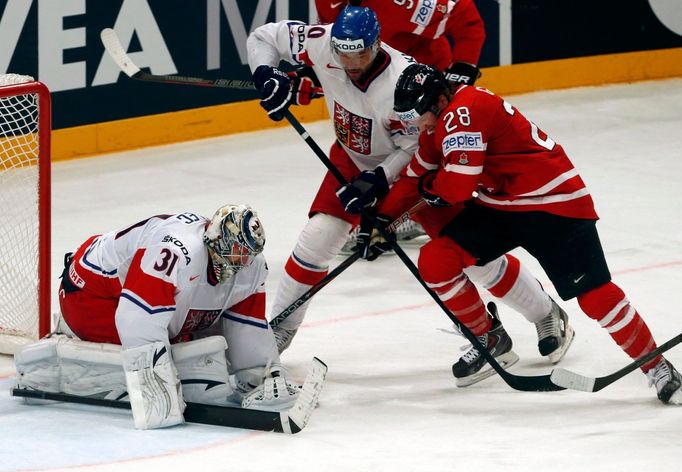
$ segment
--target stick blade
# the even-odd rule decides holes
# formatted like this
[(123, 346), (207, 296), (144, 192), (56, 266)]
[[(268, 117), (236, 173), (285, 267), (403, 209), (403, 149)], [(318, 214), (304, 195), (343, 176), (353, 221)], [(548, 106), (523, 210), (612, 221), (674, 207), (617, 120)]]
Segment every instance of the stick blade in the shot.
[(319, 359), (314, 356), (312, 365), (303, 384), (303, 388), (299, 394), (299, 398), (291, 409), (286, 412), (286, 417), (282, 417), (282, 423), (289, 426), (288, 430), (284, 431), (294, 434), (302, 430), (308, 423), (311, 415), (317, 405), (319, 397), (328, 369), (327, 365)]
[(552, 382), (557, 385), (569, 389), (587, 392), (595, 392), (595, 378), (584, 376), (562, 368), (555, 368), (552, 372), (550, 377)]
[(132, 77), (140, 72), (140, 68), (135, 65), (123, 48), (118, 37), (112, 28), (106, 28), (101, 31), (100, 36), (102, 42), (105, 48), (118, 67), (128, 76)]

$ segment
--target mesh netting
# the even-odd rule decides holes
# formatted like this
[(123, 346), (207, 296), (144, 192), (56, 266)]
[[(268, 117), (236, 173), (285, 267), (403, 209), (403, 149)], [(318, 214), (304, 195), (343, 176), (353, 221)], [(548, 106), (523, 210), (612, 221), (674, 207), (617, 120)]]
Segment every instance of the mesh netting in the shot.
[[(20, 345), (31, 339), (36, 339), (38, 334), (38, 304), (39, 192), (39, 160), (38, 119), (39, 109), (37, 93), (26, 93), (13, 96), (6, 86), (34, 81), (31, 77), (12, 74), (0, 75), (0, 205), (2, 217), (0, 221), (0, 352), (11, 353)], [(42, 256), (49, 257), (49, 253)]]

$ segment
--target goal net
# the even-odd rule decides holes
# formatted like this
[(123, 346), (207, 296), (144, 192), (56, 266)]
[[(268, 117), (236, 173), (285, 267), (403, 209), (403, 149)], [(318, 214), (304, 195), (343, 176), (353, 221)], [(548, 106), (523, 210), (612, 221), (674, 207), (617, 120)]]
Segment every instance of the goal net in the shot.
[(0, 318), (0, 353), (13, 354), (19, 346), (50, 332), (50, 149), (51, 117), (49, 92), (44, 85), (30, 77), (14, 74), (0, 74), (0, 209)]

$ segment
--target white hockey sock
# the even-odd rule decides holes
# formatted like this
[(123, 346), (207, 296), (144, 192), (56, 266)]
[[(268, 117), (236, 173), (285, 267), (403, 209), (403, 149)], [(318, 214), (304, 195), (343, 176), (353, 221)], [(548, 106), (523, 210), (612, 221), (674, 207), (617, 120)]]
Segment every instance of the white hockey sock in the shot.
[[(336, 256), (346, 240), (351, 227), (349, 223), (332, 216), (318, 213), (309, 219), (301, 234), (279, 283), (277, 293), (273, 304), (272, 317), (276, 317), (311, 287), (312, 283), (306, 283), (306, 277), (314, 276), (315, 272), (325, 275), (331, 260)], [(295, 329), (299, 327), (305, 316), (309, 302), (301, 306), (290, 316), (278, 326), (288, 329)]]
[[(481, 267), (475, 266), (469, 267), (465, 271), (471, 280), (487, 289), (507, 306), (522, 314), (529, 322), (534, 323), (543, 319), (550, 311), (552, 306), (550, 297), (542, 288), (540, 284), (526, 268), (513, 256), (503, 256)], [(511, 285), (508, 290), (502, 288)]]

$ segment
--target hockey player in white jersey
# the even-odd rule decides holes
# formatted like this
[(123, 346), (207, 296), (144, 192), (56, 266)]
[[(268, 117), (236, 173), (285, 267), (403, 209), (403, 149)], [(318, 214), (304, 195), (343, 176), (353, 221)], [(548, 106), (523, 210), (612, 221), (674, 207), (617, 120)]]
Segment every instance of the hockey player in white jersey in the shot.
[(265, 316), (265, 284), (267, 268), (262, 252), (266, 240), (263, 227), (255, 212), (247, 205), (224, 205), (210, 219), (191, 213), (152, 216), (124, 229), (90, 237), (73, 255), (67, 255), (59, 296), (62, 317), (58, 331), (72, 336), (52, 336), (22, 350), (16, 357), (19, 387), (117, 399), (128, 393), (136, 427), (143, 429), (175, 425), (183, 421), (184, 399), (192, 402), (275, 410), (291, 407), (297, 395), (299, 387), (288, 382), (281, 371), (276, 343)]
[[(380, 41), (377, 17), (370, 8), (347, 6), (332, 25), (307, 25), (297, 21), (284, 21), (264, 25), (256, 29), (247, 40), (248, 59), (261, 100), (261, 105), (273, 120), (280, 121), (291, 104), (307, 104), (314, 97), (313, 86), (317, 82), (322, 87), (337, 140), (331, 147), (329, 158), (350, 184), (341, 188), (331, 173), (327, 172), (309, 211), (309, 218), (286, 264), (273, 307), (274, 317), (327, 274), (329, 264), (344, 244), (352, 227), (358, 224), (361, 212), (381, 199), (416, 151), (419, 131), (402, 123), (393, 110), (394, 91), (400, 72), (415, 61)], [(535, 279), (511, 256), (502, 257), (486, 266), (473, 268), (470, 277), (539, 327), (544, 321), (544, 328), (538, 330), (543, 355), (552, 354), (551, 362), (558, 362), (565, 352), (573, 336), (565, 314), (541, 288)], [(287, 348), (305, 316), (307, 302), (274, 329), (280, 353)], [(315, 74), (286, 74), (278, 68), (281, 61), (312, 70)]]

